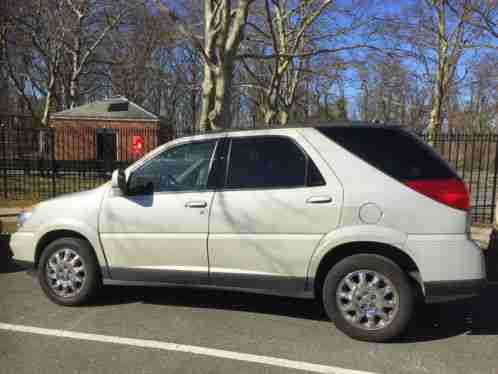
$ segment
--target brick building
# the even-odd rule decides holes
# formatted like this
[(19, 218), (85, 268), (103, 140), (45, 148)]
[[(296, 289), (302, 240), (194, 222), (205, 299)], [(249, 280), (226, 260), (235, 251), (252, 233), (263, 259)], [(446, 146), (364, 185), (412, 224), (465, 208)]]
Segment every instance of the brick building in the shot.
[(49, 126), (54, 129), (55, 137), (55, 159), (60, 160), (97, 160), (118, 161), (133, 160), (153, 149), (159, 144), (159, 117), (153, 114), (122, 96), (118, 96), (94, 102), (71, 109), (65, 110), (51, 115)]

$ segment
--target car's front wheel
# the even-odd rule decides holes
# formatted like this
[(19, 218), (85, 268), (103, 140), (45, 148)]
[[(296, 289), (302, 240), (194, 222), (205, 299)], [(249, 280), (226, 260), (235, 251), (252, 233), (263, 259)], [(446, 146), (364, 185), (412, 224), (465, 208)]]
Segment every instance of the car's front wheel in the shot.
[(406, 327), (413, 313), (414, 305), (414, 292), (407, 276), (398, 265), (389, 259), (382, 256), (369, 254), (359, 254), (345, 258), (331, 268), (324, 281), (322, 292), (323, 303), (326, 313), (341, 331), (354, 338), (362, 340), (379, 342), (388, 340), (400, 335)]
[(97, 292), (101, 283), (101, 279), (98, 264), (92, 249), (86, 241), (76, 238), (62, 238), (52, 242), (44, 250), (41, 255), (38, 266), (38, 277), (42, 288), (46, 295), (53, 301), (58, 304), (68, 306), (80, 305), (89, 301)]

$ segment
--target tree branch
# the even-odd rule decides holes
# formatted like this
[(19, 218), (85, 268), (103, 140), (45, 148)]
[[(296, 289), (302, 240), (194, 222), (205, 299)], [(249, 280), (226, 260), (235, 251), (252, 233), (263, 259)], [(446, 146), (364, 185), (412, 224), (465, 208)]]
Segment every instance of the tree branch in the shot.
[(360, 44), (358, 45), (348, 46), (337, 48), (325, 48), (307, 52), (287, 53), (258, 54), (256, 53), (244, 53), (237, 56), (237, 59), (258, 59), (265, 60), (274, 59), (279, 57), (288, 59), (295, 58), (305, 58), (323, 54), (331, 54), (346, 51), (361, 49), (369, 49), (384, 53), (387, 53), (383, 49), (371, 45), (365, 44)]

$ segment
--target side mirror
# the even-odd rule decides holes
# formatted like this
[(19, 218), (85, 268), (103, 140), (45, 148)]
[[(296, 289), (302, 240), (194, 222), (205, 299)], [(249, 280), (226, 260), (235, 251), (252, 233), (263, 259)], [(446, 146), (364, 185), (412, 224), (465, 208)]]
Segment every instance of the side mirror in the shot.
[(116, 169), (113, 173), (112, 175), (111, 184), (112, 189), (120, 195), (126, 195), (127, 191), (126, 175), (123, 169)]

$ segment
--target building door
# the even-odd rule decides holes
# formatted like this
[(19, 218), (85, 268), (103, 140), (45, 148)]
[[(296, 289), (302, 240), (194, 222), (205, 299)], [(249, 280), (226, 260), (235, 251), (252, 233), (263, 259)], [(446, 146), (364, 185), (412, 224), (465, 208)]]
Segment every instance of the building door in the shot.
[(105, 160), (116, 161), (116, 134), (114, 130), (108, 129), (98, 129), (97, 132), (97, 160)]
[(96, 134), (97, 138), (96, 140), (97, 146), (97, 161), (103, 161), (103, 168), (107, 171), (111, 171), (113, 166), (113, 162), (116, 161), (116, 135), (115, 130), (109, 129), (98, 129)]

